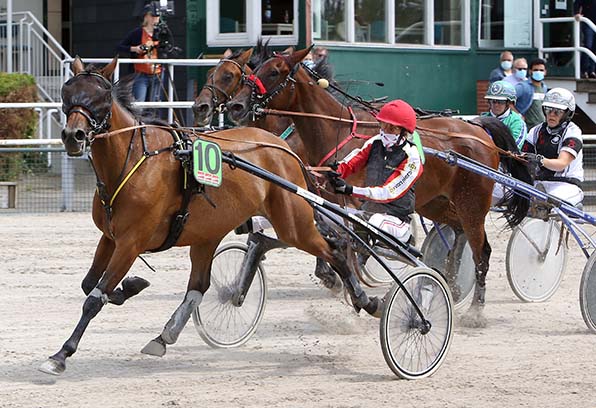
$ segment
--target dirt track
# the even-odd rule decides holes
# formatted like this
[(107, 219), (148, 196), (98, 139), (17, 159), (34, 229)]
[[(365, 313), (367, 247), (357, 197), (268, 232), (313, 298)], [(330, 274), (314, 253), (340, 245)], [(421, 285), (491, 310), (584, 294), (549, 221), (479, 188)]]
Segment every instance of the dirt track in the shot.
[(504, 264), (508, 234), (501, 233), (491, 220), (487, 224), (493, 251), (486, 310), (489, 326), (484, 329), (457, 328), (447, 360), (432, 378), (419, 381), (398, 381), (386, 365), (379, 344), (378, 321), (364, 315), (360, 316), (311, 281), (314, 258), (294, 250), (277, 251), (269, 256), (265, 264), (269, 285), (269, 303), (259, 330), (245, 346), (232, 350), (213, 350), (203, 343), (190, 321), (177, 342), (162, 359), (139, 354), (139, 350), (158, 333), (183, 297), (189, 266), (186, 248), (146, 257), (159, 273), (151, 272), (138, 260), (130, 273), (148, 278), (153, 286), (121, 307), (107, 306), (92, 323), (62, 377), (51, 377), (36, 370), (39, 364), (59, 349), (78, 319), (84, 297), (79, 285), (90, 263), (98, 236), (89, 214), (54, 214), (47, 216), (1, 215), (0, 227), (0, 407), (233, 407), (351, 407), (374, 406), (449, 407), (504, 407), (515, 406), (542, 407), (592, 407), (596, 405), (596, 336), (587, 332), (578, 307), (579, 278), (586, 260), (576, 246), (571, 247), (567, 274), (557, 294), (546, 304), (521, 304), (508, 287)]

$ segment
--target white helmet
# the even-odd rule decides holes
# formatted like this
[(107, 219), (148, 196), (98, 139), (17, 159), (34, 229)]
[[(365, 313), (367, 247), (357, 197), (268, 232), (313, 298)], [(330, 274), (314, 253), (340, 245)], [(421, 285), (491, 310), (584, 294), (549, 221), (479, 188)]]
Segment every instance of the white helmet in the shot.
[(566, 89), (562, 88), (553, 88), (547, 92), (544, 98), (542, 106), (545, 107), (550, 107), (558, 109), (567, 110), (571, 113), (571, 116), (575, 111), (576, 106), (575, 99), (573, 93)]

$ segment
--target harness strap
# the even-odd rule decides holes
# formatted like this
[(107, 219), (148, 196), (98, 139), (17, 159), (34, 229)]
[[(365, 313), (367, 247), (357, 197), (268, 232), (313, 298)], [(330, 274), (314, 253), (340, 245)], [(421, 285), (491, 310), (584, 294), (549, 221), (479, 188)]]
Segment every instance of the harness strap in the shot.
[[(349, 105), (348, 109), (352, 118), (352, 128), (350, 134), (344, 139), (334, 148), (325, 155), (319, 162), (316, 166), (321, 166), (326, 163), (326, 161), (353, 139), (358, 139), (367, 140), (373, 137), (372, 135), (368, 135), (360, 134), (356, 132), (358, 124), (358, 120), (351, 107)], [(374, 123), (378, 126), (377, 122)]]
[(109, 202), (109, 204), (110, 208), (113, 204), (116, 198), (124, 186), (141, 165), (147, 158), (149, 156), (143, 155), (139, 160), (128, 173), (116, 189)]

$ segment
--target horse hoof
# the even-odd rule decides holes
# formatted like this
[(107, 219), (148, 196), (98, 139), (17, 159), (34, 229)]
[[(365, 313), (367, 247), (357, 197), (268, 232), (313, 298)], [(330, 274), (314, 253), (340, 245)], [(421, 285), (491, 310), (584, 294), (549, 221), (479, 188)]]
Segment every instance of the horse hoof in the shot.
[(128, 298), (136, 295), (146, 288), (150, 286), (150, 282), (138, 276), (128, 277), (123, 280), (122, 284), (122, 288)]
[(44, 373), (57, 376), (62, 374), (65, 370), (65, 363), (49, 358), (45, 362), (40, 365), (39, 370)]
[(381, 318), (382, 313), (383, 309), (383, 302), (377, 297), (371, 297), (369, 302), (365, 309), (370, 315), (377, 318)]
[(460, 317), (459, 322), (461, 326), (469, 328), (483, 328), (487, 327), (487, 318), (484, 316), (482, 307), (476, 307), (472, 306), (465, 314)]
[(141, 353), (155, 356), (159, 357), (163, 357), (166, 353), (166, 345), (159, 335), (158, 337), (150, 341), (141, 351)]
[(335, 278), (333, 282), (322, 280), (321, 281), (325, 287), (331, 291), (333, 295), (337, 295), (343, 292), (343, 285), (340, 278)]

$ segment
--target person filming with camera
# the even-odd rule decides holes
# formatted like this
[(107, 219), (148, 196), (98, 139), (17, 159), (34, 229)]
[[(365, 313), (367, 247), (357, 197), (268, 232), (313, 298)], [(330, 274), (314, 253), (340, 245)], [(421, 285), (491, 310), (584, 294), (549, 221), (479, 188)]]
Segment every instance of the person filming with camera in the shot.
[[(159, 42), (156, 27), (159, 24), (161, 15), (159, 3), (153, 2), (146, 5), (143, 9), (143, 21), (141, 25), (130, 32), (121, 42), (118, 46), (118, 51), (125, 52), (130, 52), (131, 58), (148, 59), (153, 59), (158, 58), (158, 52)], [(134, 70), (136, 75), (133, 86), (133, 94), (136, 100), (140, 102), (149, 101), (153, 102), (159, 100), (162, 77), (162, 66), (159, 64), (141, 63), (143, 64), (134, 64)]]

